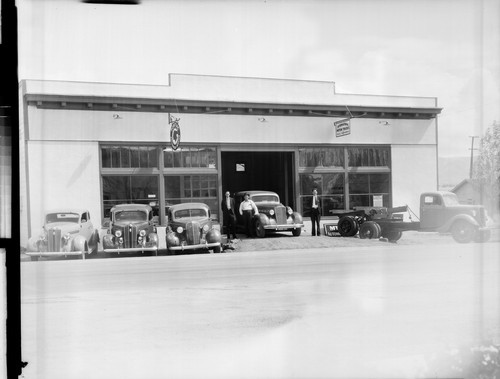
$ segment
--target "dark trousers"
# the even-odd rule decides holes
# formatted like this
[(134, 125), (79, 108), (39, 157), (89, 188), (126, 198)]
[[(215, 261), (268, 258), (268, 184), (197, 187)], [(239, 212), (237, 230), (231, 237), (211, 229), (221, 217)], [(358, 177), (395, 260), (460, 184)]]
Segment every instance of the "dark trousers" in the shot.
[(311, 220), (312, 224), (311, 235), (313, 236), (320, 235), (320, 214), (318, 209), (314, 208), (312, 208), (311, 211)]
[(235, 225), (236, 223), (235, 216), (232, 214), (227, 214), (225, 215), (224, 216), (224, 224), (225, 231), (227, 235), (227, 239), (230, 240), (232, 234), (234, 240), (235, 239), (237, 238), (236, 233), (236, 229)]
[(253, 236), (252, 225), (251, 221), (253, 213), (251, 210), (243, 210), (243, 217), (246, 233), (248, 237), (252, 237)]

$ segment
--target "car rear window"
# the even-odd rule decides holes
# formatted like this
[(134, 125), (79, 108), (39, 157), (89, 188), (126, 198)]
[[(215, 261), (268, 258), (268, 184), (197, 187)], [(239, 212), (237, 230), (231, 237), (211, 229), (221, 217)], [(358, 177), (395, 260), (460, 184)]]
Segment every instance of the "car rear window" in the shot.
[(182, 209), (184, 210), (179, 210), (174, 212), (174, 219), (178, 220), (181, 219), (202, 218), (206, 218), (208, 217), (207, 213), (205, 209)]
[(116, 221), (147, 221), (147, 212), (136, 210), (126, 210), (128, 211), (123, 211), (115, 212), (114, 219)]
[(51, 213), (46, 216), (46, 223), (65, 222), (69, 222), (78, 223), (79, 219), (79, 214), (75, 213)]

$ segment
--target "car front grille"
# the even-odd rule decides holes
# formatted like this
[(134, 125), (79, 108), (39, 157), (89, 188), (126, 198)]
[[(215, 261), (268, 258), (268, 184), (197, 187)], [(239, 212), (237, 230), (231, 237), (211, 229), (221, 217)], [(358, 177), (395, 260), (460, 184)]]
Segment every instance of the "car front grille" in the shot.
[(48, 251), (53, 251), (51, 252), (60, 251), (61, 247), (61, 231), (62, 230), (54, 228), (56, 229), (49, 229), (47, 236), (48, 242), (47, 240), (48, 246)]
[(132, 248), (136, 246), (137, 234), (137, 228), (135, 225), (131, 224), (124, 228), (123, 234), (124, 246), (126, 248)]
[(276, 219), (277, 224), (286, 224), (287, 222), (286, 207), (282, 205), (278, 206), (276, 206), (274, 210), (275, 211)]
[(193, 245), (201, 243), (200, 242), (200, 226), (198, 222), (193, 221), (186, 223), (186, 236), (188, 244), (193, 244)]

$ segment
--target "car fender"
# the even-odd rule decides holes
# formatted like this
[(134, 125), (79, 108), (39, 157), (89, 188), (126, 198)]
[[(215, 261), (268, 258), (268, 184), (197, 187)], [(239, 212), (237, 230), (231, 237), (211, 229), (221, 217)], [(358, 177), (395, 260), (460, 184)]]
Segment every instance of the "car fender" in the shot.
[(461, 214), (454, 216), (451, 218), (444, 224), (442, 226), (437, 228), (437, 231), (442, 233), (449, 232), (456, 221), (460, 220), (468, 222), (476, 227), (480, 227), (480, 226), (476, 220), (471, 215), (465, 214)]
[(303, 221), (303, 219), (301, 214), (297, 212), (293, 212), (291, 218), (292, 216), (293, 221), (296, 223), (302, 223)]
[(255, 223), (255, 220), (260, 220), (261, 224), (265, 226), (270, 224), (270, 220), (268, 216), (262, 213), (260, 213), (255, 215), (254, 214), (253, 219)]
[(180, 240), (176, 233), (172, 231), (167, 233), (165, 238), (166, 240), (167, 247), (174, 246), (179, 246), (180, 244)]
[(157, 247), (158, 245), (158, 235), (155, 233), (149, 233), (148, 238), (149, 245), (152, 247)]
[(27, 249), (26, 250), (30, 252), (34, 252), (38, 251), (38, 247), (37, 243), (39, 239), (39, 237), (31, 237), (28, 241), (27, 245)]
[(112, 248), (114, 244), (114, 236), (111, 234), (107, 234), (103, 236), (103, 242), (102, 240), (103, 247), (104, 249), (108, 248)]
[(81, 235), (77, 235), (73, 240), (72, 244), (73, 248), (72, 250), (75, 251), (85, 251), (85, 246), (87, 241), (86, 241), (85, 237)]
[(221, 242), (221, 234), (219, 230), (215, 229), (212, 229), (208, 231), (206, 235), (206, 241), (209, 243), (214, 243)]

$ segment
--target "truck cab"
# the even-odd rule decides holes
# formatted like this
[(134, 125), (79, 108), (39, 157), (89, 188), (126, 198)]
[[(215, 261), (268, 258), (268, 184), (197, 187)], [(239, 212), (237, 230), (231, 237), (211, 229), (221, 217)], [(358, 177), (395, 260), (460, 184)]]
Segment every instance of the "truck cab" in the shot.
[(423, 192), (420, 197), (420, 231), (435, 231), (443, 233), (451, 233), (456, 242), (467, 243), (473, 240), (483, 242), (489, 238), (489, 230), (485, 229), (487, 219), (486, 212), (483, 206), (479, 205), (468, 205), (460, 204), (458, 198), (454, 193), (445, 191)]

